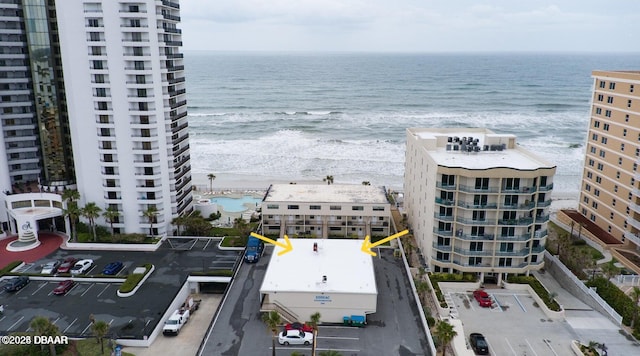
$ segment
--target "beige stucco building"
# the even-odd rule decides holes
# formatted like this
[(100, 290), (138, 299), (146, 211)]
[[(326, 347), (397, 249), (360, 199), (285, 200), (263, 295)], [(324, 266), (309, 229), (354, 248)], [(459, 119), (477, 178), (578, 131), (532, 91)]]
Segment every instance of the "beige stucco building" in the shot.
[(507, 273), (525, 273), (542, 268), (555, 166), (545, 161), (517, 145), (515, 135), (497, 134), (487, 129), (473, 128), (466, 129), (454, 128), (408, 128), (404, 187), (405, 197), (404, 205), (410, 227), (430, 269), (435, 272), (479, 272), (481, 279), (492, 274), (500, 282)]
[(580, 213), (619, 240), (640, 246), (640, 175), (637, 168), (640, 160), (640, 71), (593, 71), (594, 81), (591, 114), (587, 142), (579, 206)]
[(366, 236), (387, 236), (391, 234), (390, 225), (390, 204), (387, 199), (385, 188), (372, 186), (336, 184), (327, 185), (319, 184), (273, 184), (269, 189), (262, 204), (262, 223), (264, 235), (283, 237), (286, 233), (289, 237), (315, 237), (324, 238), (333, 237), (362, 239)]

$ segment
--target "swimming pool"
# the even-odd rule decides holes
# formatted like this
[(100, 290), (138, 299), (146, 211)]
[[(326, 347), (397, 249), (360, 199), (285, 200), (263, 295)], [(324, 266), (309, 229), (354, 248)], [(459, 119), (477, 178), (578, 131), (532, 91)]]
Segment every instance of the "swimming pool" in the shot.
[(254, 197), (249, 195), (246, 195), (240, 198), (220, 197), (214, 197), (210, 199), (211, 202), (217, 204), (222, 207), (222, 210), (229, 212), (245, 212), (248, 208), (244, 205), (249, 203), (251, 207), (255, 207), (259, 206), (263, 199)]

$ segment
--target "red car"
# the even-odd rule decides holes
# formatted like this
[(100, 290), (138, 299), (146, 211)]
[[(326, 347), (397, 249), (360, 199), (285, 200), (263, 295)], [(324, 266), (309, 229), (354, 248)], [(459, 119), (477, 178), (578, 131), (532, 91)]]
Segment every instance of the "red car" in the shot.
[(58, 268), (57, 273), (70, 273), (71, 268), (79, 261), (77, 258), (71, 257), (67, 257), (63, 262)]
[(72, 289), (75, 284), (76, 283), (72, 280), (64, 280), (59, 283), (57, 287), (53, 290), (53, 294), (58, 295), (63, 295), (67, 293), (68, 291)]
[(285, 330), (299, 330), (304, 332), (308, 332), (312, 333), (313, 332), (313, 328), (311, 325), (299, 323), (300, 322), (295, 322), (293, 323), (289, 323), (285, 325)]
[(480, 289), (473, 292), (474, 299), (475, 298), (478, 302), (481, 307), (491, 307), (493, 303), (489, 295), (483, 290)]

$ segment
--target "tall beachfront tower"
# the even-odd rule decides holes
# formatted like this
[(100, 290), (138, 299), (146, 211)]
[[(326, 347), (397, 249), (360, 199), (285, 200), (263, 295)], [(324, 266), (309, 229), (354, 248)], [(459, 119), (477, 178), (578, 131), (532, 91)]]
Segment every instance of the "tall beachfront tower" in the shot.
[(591, 114), (588, 135), (579, 206), (580, 213), (620, 241), (629, 242), (640, 248), (640, 175), (638, 168), (640, 161), (640, 71), (594, 71), (592, 75), (594, 79)]
[(8, 174), (0, 173), (1, 190), (17, 193), (14, 188), (38, 181), (47, 192), (77, 187), (81, 195), (80, 206), (93, 201), (102, 209), (115, 208), (121, 213), (114, 225), (116, 232), (149, 233), (151, 224), (143, 212), (156, 209), (157, 214), (153, 222), (153, 233), (161, 235), (170, 232), (171, 219), (192, 209), (191, 181), (183, 56), (180, 52), (182, 32), (177, 27), (180, 21), (178, 1), (144, 0), (135, 1), (85, 0), (0, 0), (0, 10), (11, 20), (0, 26), (0, 33), (4, 39), (16, 39), (7, 50), (3, 43), (1, 59), (6, 60), (0, 70), (12, 81), (1, 80), (3, 104), (7, 88), (10, 92), (11, 118), (2, 117), (3, 140), (0, 150), (0, 172), (7, 170)]
[(542, 268), (553, 182), (556, 167), (517, 145), (515, 135), (498, 134), (486, 129), (409, 128), (407, 132), (407, 141), (404, 184), (405, 200), (404, 204), (409, 225), (431, 271), (460, 273), (465, 272), (477, 273), (481, 279), (492, 275), (499, 283), (510, 273), (525, 273)]

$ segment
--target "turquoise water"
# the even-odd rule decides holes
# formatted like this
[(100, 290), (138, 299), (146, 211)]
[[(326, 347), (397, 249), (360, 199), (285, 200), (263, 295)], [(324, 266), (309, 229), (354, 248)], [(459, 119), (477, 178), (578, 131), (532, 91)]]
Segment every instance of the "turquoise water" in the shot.
[(262, 200), (261, 198), (256, 198), (252, 196), (244, 196), (240, 198), (219, 197), (215, 197), (210, 199), (211, 202), (217, 204), (222, 207), (223, 210), (227, 212), (242, 212), (248, 209), (244, 204), (249, 204), (253, 207), (259, 206)]

